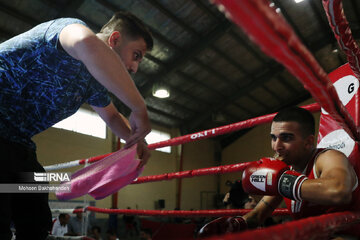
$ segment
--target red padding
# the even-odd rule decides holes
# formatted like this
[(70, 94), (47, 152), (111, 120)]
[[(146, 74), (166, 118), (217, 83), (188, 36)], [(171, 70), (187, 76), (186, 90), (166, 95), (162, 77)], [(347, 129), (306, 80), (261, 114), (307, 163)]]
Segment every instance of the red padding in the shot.
[(142, 228), (146, 228), (151, 229), (153, 234), (152, 237), (153, 240), (176, 239), (189, 239), (193, 238), (196, 229), (196, 225), (194, 224), (181, 224), (162, 222), (148, 221), (150, 220), (141, 219)]

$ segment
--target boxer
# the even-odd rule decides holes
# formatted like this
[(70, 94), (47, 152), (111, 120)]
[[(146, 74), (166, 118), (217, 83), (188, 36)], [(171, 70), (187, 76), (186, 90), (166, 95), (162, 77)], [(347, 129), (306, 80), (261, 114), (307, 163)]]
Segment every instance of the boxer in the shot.
[(353, 166), (345, 154), (337, 150), (328, 148), (315, 148), (314, 143), (315, 139), (314, 134), (314, 119), (311, 113), (304, 109), (295, 107), (282, 110), (273, 119), (270, 133), (272, 149), (276, 152), (280, 160), (266, 158), (259, 161), (255, 162), (243, 172), (243, 186), (245, 191), (251, 194), (260, 194), (265, 195), (253, 211), (243, 216), (243, 218), (250, 228), (256, 226), (269, 216), (284, 198), (287, 207), (295, 219), (324, 214), (338, 211), (353, 210), (359, 210), (360, 190), (358, 183), (358, 178)]

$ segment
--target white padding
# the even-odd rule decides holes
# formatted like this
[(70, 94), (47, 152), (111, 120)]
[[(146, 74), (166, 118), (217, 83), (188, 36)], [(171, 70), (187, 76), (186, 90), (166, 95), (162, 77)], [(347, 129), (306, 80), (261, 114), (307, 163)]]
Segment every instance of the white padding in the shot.
[(330, 148), (343, 152), (347, 157), (351, 154), (353, 150), (355, 145), (355, 141), (342, 129), (338, 129), (330, 133), (323, 138), (321, 140), (316, 147), (321, 148)]

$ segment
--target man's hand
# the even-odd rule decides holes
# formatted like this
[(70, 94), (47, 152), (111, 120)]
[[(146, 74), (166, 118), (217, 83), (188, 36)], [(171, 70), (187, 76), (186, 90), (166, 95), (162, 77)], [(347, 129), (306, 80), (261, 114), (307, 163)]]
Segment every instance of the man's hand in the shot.
[(243, 179), (242, 183), (245, 191), (251, 194), (264, 195), (274, 196), (279, 194), (287, 198), (299, 201), (301, 200), (301, 192), (300, 194), (301, 187), (304, 181), (307, 180), (307, 177), (297, 172), (289, 170), (289, 167), (283, 162), (279, 160), (273, 160), (268, 158), (264, 158), (260, 160), (251, 164), (248, 168), (244, 170), (243, 175)]
[(148, 150), (147, 145), (144, 140), (140, 140), (142, 141), (138, 142), (137, 148), (137, 152), (138, 156), (141, 161), (141, 162), (138, 167), (138, 169), (142, 168), (147, 162), (151, 155), (149, 149)]
[(133, 111), (130, 116), (129, 120), (131, 129), (131, 135), (128, 139), (126, 143), (125, 148), (128, 148), (137, 143), (143, 140), (148, 133), (149, 133), (151, 129), (146, 108), (144, 110), (140, 111)]
[(242, 184), (245, 192), (249, 193), (249, 194), (274, 196), (279, 194), (278, 189), (278, 184), (280, 177), (285, 171), (289, 169), (289, 167), (285, 163), (281, 161), (268, 158), (263, 158), (258, 161), (252, 163), (244, 170), (242, 180)]
[(247, 229), (247, 224), (243, 217), (220, 217), (210, 222), (205, 225), (199, 230), (198, 237), (200, 238), (204, 238), (212, 236), (221, 235), (226, 233), (230, 233), (243, 231)]

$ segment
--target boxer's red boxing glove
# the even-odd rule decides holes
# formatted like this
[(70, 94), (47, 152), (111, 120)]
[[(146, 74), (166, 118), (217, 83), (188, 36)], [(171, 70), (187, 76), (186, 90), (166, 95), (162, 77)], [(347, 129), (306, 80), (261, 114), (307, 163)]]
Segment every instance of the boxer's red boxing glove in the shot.
[(304, 181), (308, 179), (306, 176), (294, 171), (289, 170), (291, 171), (285, 171), (281, 176), (279, 180), (278, 189), (279, 187), (279, 193), (284, 197), (298, 201), (302, 201), (300, 189)]
[(289, 170), (289, 168), (283, 161), (277, 160), (270, 158), (263, 158), (251, 164), (243, 171), (242, 181), (242, 185), (244, 189), (244, 191), (250, 194), (261, 195), (279, 195), (278, 187), (278, 183), (281, 176), (286, 170)]
[(221, 235), (227, 233), (238, 232), (248, 229), (247, 224), (245, 220), (241, 217), (220, 217), (208, 223), (201, 228), (198, 234), (198, 237), (203, 238), (204, 238), (217, 235)]

